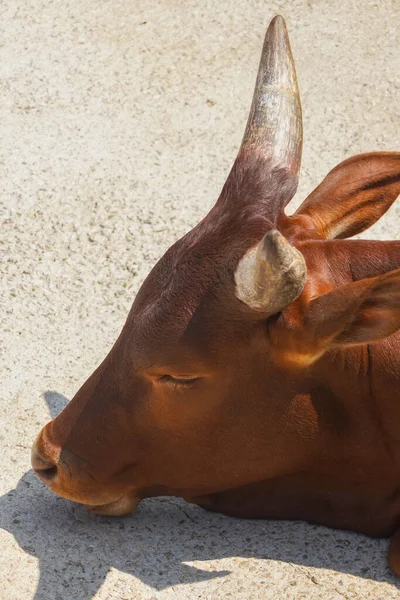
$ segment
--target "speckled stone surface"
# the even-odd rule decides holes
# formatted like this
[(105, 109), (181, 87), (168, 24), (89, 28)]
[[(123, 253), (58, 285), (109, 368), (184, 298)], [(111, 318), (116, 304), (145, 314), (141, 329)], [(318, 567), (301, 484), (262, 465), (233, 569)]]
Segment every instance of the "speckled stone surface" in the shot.
[[(203, 216), (215, 200), (234, 159), (245, 126), (265, 28), (276, 11), (287, 19), (303, 102), (305, 139), (302, 174), (296, 204), (339, 160), (362, 151), (399, 149), (400, 9), (399, 0), (320, 0), (247, 1), (219, 0), (19, 0), (0, 3), (0, 151), (1, 195), (2, 345), (0, 413), (0, 597), (9, 600), (131, 600), (136, 599), (269, 600), (391, 600), (400, 597), (399, 583), (386, 568), (387, 542), (300, 523), (242, 521), (211, 514), (172, 498), (143, 501), (136, 515), (117, 520), (90, 516), (84, 508), (53, 496), (30, 472), (30, 446), (41, 425), (58, 413), (106, 353), (119, 332), (141, 280), (164, 250)], [(367, 235), (385, 239), (399, 237), (399, 207), (394, 207)]]

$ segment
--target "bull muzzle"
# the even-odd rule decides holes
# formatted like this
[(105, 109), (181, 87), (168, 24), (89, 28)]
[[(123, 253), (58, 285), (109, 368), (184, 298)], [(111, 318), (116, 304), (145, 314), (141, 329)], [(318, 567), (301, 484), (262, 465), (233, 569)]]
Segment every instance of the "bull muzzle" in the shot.
[(96, 480), (91, 473), (87, 462), (73, 453), (63, 448), (52, 440), (49, 430), (50, 422), (40, 432), (33, 445), (31, 453), (31, 460), (32, 468), (38, 476), (52, 491), (65, 498), (85, 505), (94, 513), (112, 516), (121, 516), (134, 511), (140, 501), (136, 491), (108, 482), (101, 482)]

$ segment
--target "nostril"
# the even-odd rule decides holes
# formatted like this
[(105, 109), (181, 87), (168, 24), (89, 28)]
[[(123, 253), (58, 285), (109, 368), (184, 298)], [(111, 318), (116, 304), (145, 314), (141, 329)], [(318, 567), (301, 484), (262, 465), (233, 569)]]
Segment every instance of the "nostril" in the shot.
[(37, 475), (43, 480), (47, 482), (53, 479), (57, 473), (57, 466), (53, 463), (45, 459), (33, 448), (31, 456), (31, 463), (34, 470)]
[(46, 481), (50, 481), (54, 479), (57, 473), (57, 468), (58, 467), (54, 466), (46, 469), (41, 469), (39, 470), (35, 469), (35, 471), (41, 479)]

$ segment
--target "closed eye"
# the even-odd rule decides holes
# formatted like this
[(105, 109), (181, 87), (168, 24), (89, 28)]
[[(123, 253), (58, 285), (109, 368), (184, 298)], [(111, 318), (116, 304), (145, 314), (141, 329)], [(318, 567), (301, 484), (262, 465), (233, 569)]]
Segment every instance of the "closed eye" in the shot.
[(176, 385), (189, 386), (193, 384), (198, 381), (201, 377), (184, 378), (180, 378), (174, 377), (168, 374), (162, 376), (157, 380), (163, 383), (170, 383)]

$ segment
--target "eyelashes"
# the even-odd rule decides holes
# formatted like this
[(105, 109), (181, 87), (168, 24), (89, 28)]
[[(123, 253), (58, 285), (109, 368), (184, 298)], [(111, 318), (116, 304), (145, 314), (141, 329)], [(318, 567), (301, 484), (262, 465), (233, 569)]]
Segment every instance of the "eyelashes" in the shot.
[(200, 380), (200, 377), (185, 378), (177, 378), (167, 374), (162, 376), (157, 380), (163, 383), (168, 383), (172, 384), (176, 386), (182, 386), (189, 387), (195, 383)]

